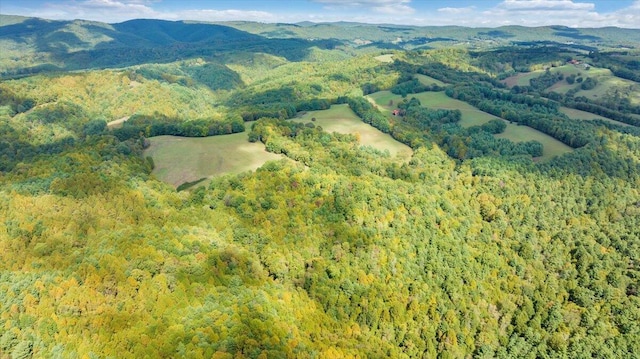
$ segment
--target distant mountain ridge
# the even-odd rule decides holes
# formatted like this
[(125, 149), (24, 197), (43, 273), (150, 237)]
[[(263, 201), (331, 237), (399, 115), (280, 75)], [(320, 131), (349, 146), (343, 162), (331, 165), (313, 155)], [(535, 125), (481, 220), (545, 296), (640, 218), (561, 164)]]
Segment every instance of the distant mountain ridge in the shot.
[(5, 77), (26, 75), (41, 72), (128, 66), (150, 62), (168, 62), (195, 57), (213, 57), (229, 51), (261, 52), (284, 57), (291, 61), (305, 60), (311, 48), (332, 49), (340, 45), (359, 47), (406, 50), (449, 46), (453, 44), (472, 47), (498, 46), (531, 42), (574, 44), (583, 49), (605, 46), (613, 48), (638, 47), (640, 43), (640, 30), (615, 28), (579, 29), (557, 26), (530, 28), (519, 26), (508, 26), (496, 28), (470, 28), (458, 26), (425, 27), (385, 24), (366, 24), (350, 22), (328, 23), (302, 22), (298, 24), (272, 24), (242, 21), (211, 23), (191, 21), (173, 21), (150, 19), (139, 19), (113, 24), (82, 20), (58, 21), (0, 14), (0, 76)]
[[(479, 34), (494, 32), (508, 33), (522, 41), (540, 40), (545, 41), (559, 41), (579, 37), (590, 42), (599, 42), (626, 43), (631, 45), (640, 43), (640, 29), (633, 29), (612, 27), (592, 28), (574, 28), (558, 25), (534, 27), (529, 27), (518, 25), (512, 25), (496, 27), (469, 27), (453, 25), (439, 26), (423, 26), (403, 25), (388, 23), (375, 24), (352, 22), (320, 22), (316, 23), (307, 21), (290, 24), (275, 24), (244, 21), (216, 22), (258, 34), (267, 34), (278, 29), (291, 30), (291, 36), (306, 36), (313, 35), (318, 38), (324, 38), (323, 33), (327, 34), (327, 29), (332, 28), (341, 29), (348, 27), (350, 31), (339, 31), (336, 36), (330, 35), (337, 39), (346, 40), (365, 36), (374, 41), (380, 41), (391, 28), (396, 31), (395, 35), (423, 36), (428, 33), (436, 37), (454, 37), (460, 41), (471, 39)], [(366, 31), (356, 31), (361, 29)]]
[(334, 46), (334, 41), (311, 41), (294, 38), (284, 39), (271, 39), (220, 24), (176, 21), (138, 19), (116, 24), (110, 24), (80, 20), (66, 21), (54, 21), (35, 18), (20, 18), (2, 15), (0, 21), (0, 75), (18, 75), (48, 71), (60, 71), (108, 67), (121, 67), (150, 62), (167, 62), (198, 56), (208, 57), (230, 51), (262, 52), (282, 56), (294, 61), (304, 58), (307, 48), (314, 46), (321, 47)]

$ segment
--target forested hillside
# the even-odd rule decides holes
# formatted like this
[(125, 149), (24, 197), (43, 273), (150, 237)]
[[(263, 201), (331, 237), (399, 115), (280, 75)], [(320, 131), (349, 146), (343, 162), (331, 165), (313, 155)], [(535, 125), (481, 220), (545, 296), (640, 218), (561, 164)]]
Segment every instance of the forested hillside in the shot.
[[(594, 38), (638, 37), (638, 30), (592, 29), (580, 33), (597, 51), (565, 46), (553, 39), (534, 41), (517, 35), (528, 29), (443, 29), (504, 39), (494, 46), (439, 48), (368, 46), (335, 36), (315, 37), (321, 28), (346, 29), (360, 24), (209, 24), (140, 20), (117, 24), (2, 17), (0, 46), (16, 52), (1, 55), (0, 116), (0, 358), (142, 358), (146, 357), (227, 358), (378, 358), (634, 358), (640, 353), (640, 95), (638, 49), (610, 50), (627, 40), (600, 45)], [(218, 158), (232, 158), (249, 142), (281, 157), (252, 171), (222, 173), (221, 165), (202, 154), (216, 149)], [(328, 132), (320, 123), (338, 126), (347, 115), (409, 148), (410, 159), (362, 143), (362, 133)], [(204, 137), (221, 142), (194, 154), (181, 151), (172, 164), (152, 150), (160, 136), (176, 136), (167, 145)], [(174, 185), (159, 181), (158, 167), (170, 172), (186, 182)], [(368, 41), (386, 43), (389, 33), (425, 30), (398, 27)], [(538, 34), (553, 31), (560, 37), (577, 33), (561, 28), (537, 28)], [(190, 170), (177, 162), (197, 163), (199, 178), (190, 178)], [(244, 41), (249, 46), (235, 52), (234, 41)]]

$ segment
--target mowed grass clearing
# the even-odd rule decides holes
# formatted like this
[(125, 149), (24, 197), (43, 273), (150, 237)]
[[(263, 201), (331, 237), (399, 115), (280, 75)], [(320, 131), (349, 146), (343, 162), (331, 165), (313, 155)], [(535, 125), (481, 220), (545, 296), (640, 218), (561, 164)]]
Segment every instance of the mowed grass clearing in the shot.
[(615, 92), (616, 90), (620, 90), (624, 93), (628, 93), (628, 97), (632, 105), (636, 105), (640, 104), (640, 84), (611, 75), (609, 76), (597, 77), (598, 83), (594, 89), (590, 90), (582, 90), (577, 93), (577, 96), (584, 96), (591, 99), (599, 99), (606, 96), (611, 93)]
[[(423, 106), (439, 109), (459, 109), (462, 113), (461, 126), (468, 127), (485, 123), (493, 119), (499, 119), (499, 117), (486, 113), (465, 102), (450, 98), (443, 92), (424, 92), (422, 93), (408, 95), (407, 98), (415, 97), (420, 101)], [(505, 138), (515, 142), (520, 142), (534, 140), (540, 142), (543, 146), (543, 155), (539, 160), (546, 160), (558, 155), (572, 151), (572, 148), (550, 136), (527, 126), (519, 126), (507, 122), (507, 126), (505, 130), (502, 134), (494, 135), (498, 138)], [(369, 95), (369, 98), (373, 100), (379, 107), (385, 109), (388, 113), (394, 108), (398, 101), (402, 101), (402, 96), (392, 94), (390, 91), (381, 91)], [(389, 106), (390, 99), (394, 105)]]
[(394, 61), (393, 58), (393, 54), (383, 54), (385, 55), (381, 55), (374, 57), (377, 60), (384, 63), (390, 63)]
[(365, 96), (367, 98), (377, 106), (379, 110), (385, 113), (390, 114), (392, 110), (397, 107), (397, 103), (401, 101), (402, 97), (399, 95), (394, 94), (387, 90), (373, 93)]
[(569, 146), (546, 134), (530, 127), (521, 125), (521, 126), (507, 122), (507, 127), (503, 133), (494, 136), (498, 138), (504, 138), (516, 142), (524, 142), (534, 140), (540, 142), (543, 146), (543, 155), (538, 159), (542, 161), (550, 159), (556, 156), (571, 152), (573, 149)]
[[(333, 105), (329, 110), (312, 111), (305, 113), (299, 117), (292, 119), (291, 121), (304, 123), (311, 122), (317, 126), (321, 126), (325, 132), (335, 132), (345, 134), (360, 134), (360, 144), (370, 146), (382, 151), (388, 151), (392, 157), (396, 157), (404, 161), (408, 161), (413, 153), (411, 148), (397, 141), (390, 136), (365, 123), (351, 110), (347, 104)], [(312, 118), (317, 119), (312, 122)]]
[(160, 136), (149, 138), (151, 144), (144, 154), (153, 158), (155, 167), (152, 173), (159, 179), (176, 187), (186, 182), (193, 182), (203, 178), (209, 178), (230, 173), (238, 173), (256, 169), (269, 160), (278, 160), (285, 157), (267, 152), (263, 144), (259, 142), (255, 143), (248, 142), (248, 131), (243, 133), (197, 138), (193, 138), (170, 136)]
[[(596, 68), (592, 67), (587, 70), (580, 65), (566, 65), (550, 70), (553, 72), (561, 72), (565, 78), (571, 75), (575, 75), (584, 78), (590, 77), (598, 80), (598, 85), (592, 90), (584, 91), (586, 90), (581, 90), (577, 93), (582, 96), (587, 96), (587, 92), (598, 92), (602, 90), (603, 79), (606, 79), (615, 77), (610, 70), (602, 68)], [(565, 79), (548, 88), (548, 90), (563, 94), (572, 89), (578, 88), (582, 85), (576, 81), (574, 84), (569, 84)], [(541, 74), (540, 72), (537, 76)]]
[(560, 107), (560, 111), (569, 117), (573, 119), (582, 120), (592, 120), (597, 119), (605, 121), (613, 124), (625, 126), (632, 126), (622, 122), (617, 121), (598, 115), (588, 112), (580, 110), (570, 108), (566, 107)]
[(445, 86), (446, 84), (441, 81), (426, 75), (418, 74), (414, 74), (415, 78), (418, 79), (421, 84), (426, 85), (430, 85), (434, 84), (440, 86)]
[[(622, 90), (629, 94), (629, 98), (632, 104), (640, 104), (640, 86), (638, 83), (615, 76), (610, 70), (605, 68), (589, 67), (588, 70), (582, 64), (578, 65), (567, 64), (562, 66), (549, 68), (549, 71), (553, 73), (562, 73), (565, 78), (571, 75), (576, 75), (585, 79), (589, 77), (596, 79), (598, 83), (592, 90), (580, 90), (575, 96), (584, 96), (590, 99), (595, 100), (603, 97), (608, 93), (617, 90)], [(539, 70), (526, 73), (522, 73), (509, 77), (503, 81), (510, 87), (517, 86), (526, 86), (530, 85), (530, 80), (543, 74), (545, 70)], [(561, 80), (546, 90), (562, 94), (566, 94), (569, 90), (580, 88), (581, 84), (577, 82), (570, 84), (565, 80)]]
[(518, 73), (507, 78), (502, 81), (509, 87), (520, 86), (530, 86), (530, 80), (541, 75), (545, 71), (534, 71), (532, 72), (522, 73)]
[[(591, 73), (592, 77), (600, 74), (599, 71), (605, 69), (591, 68), (587, 70), (584, 69), (583, 65), (576, 65), (568, 64), (561, 66), (548, 68), (551, 73), (562, 73), (565, 77), (573, 74), (578, 75), (582, 75), (586, 79), (586, 74)], [(508, 87), (519, 86), (530, 86), (530, 79), (536, 78), (544, 74), (546, 70), (537, 70), (535, 71), (520, 73), (507, 78), (503, 81)], [(566, 83), (566, 81), (562, 80), (557, 84)]]
[[(460, 110), (462, 114), (462, 118), (459, 124), (463, 127), (469, 127), (484, 124), (497, 117), (482, 111), (471, 105), (465, 102), (448, 97), (444, 92), (424, 92), (420, 93), (407, 95), (407, 99), (414, 97), (418, 99), (423, 106), (436, 109)], [(403, 100), (402, 96), (394, 94), (389, 91), (381, 91), (368, 95), (380, 108), (389, 113), (398, 106), (396, 105)], [(389, 106), (391, 100), (393, 104)]]

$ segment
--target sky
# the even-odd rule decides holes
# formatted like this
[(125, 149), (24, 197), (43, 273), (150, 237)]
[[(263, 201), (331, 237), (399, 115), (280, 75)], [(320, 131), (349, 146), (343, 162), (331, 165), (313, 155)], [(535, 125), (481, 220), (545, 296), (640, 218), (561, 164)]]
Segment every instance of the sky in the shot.
[(57, 20), (85, 19), (113, 23), (139, 18), (175, 20), (221, 21), (244, 20), (271, 23), (279, 22), (292, 23), (305, 21), (320, 22), (347, 21), (425, 26), (456, 25), (475, 27), (496, 27), (506, 25), (541, 26), (546, 25), (563, 25), (573, 27), (593, 27), (616, 26), (630, 28), (640, 28), (640, 0), (450, 0), (446, 1), (426, 0), (236, 0), (229, 1), (219, 0), (0, 0), (0, 13), (36, 17)]

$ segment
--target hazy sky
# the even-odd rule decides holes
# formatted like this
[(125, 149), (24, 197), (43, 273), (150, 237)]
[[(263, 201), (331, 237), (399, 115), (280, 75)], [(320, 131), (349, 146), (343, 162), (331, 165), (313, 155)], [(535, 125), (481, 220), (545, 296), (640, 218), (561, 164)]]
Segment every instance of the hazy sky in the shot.
[(0, 0), (0, 13), (5, 14), (32, 16), (53, 19), (86, 19), (113, 23), (135, 18), (152, 18), (174, 20), (195, 20), (210, 21), (247, 20), (264, 22), (337, 21), (347, 21), (420, 25), (454, 25), (494, 27), (513, 24), (531, 26), (558, 24), (575, 27), (591, 27), (614, 26), (640, 28), (640, 0), (450, 0), (446, 1), (424, 0), (239, 0), (228, 1), (209, 0)]

